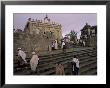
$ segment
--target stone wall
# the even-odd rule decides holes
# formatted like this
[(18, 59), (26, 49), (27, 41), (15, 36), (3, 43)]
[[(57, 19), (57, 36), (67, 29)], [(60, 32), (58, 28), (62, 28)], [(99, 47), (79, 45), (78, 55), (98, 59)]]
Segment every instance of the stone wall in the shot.
[(43, 51), (47, 51), (49, 47), (49, 45), (51, 45), (54, 40), (57, 40), (59, 44), (60, 43), (62, 36), (61, 29), (61, 25), (59, 24), (57, 24), (50, 22), (50, 19), (48, 23), (48, 18), (49, 17), (46, 17), (47, 21), (46, 21), (47, 23), (43, 22), (39, 20), (34, 21), (34, 19), (32, 22), (31, 18), (29, 18), (25, 26), (24, 31), (18, 31), (14, 32), (14, 55), (18, 54), (17, 53), (17, 48), (19, 48), (19, 47), (23, 49), (23, 51), (26, 51), (26, 54), (27, 52), (30, 57), (32, 51), (40, 52)]
[(21, 33), (14, 33), (14, 52), (15, 56), (17, 53), (17, 48), (19, 48), (19, 47), (23, 49), (23, 51), (27, 51), (25, 52), (30, 54), (28, 54), (30, 57), (31, 52), (34, 51), (38, 52), (39, 50), (39, 52), (43, 51), (47, 51), (48, 50), (48, 46), (51, 45), (52, 39), (48, 39), (48, 38), (44, 36), (44, 37), (40, 35), (33, 35), (35, 34), (31, 35), (33, 34)]

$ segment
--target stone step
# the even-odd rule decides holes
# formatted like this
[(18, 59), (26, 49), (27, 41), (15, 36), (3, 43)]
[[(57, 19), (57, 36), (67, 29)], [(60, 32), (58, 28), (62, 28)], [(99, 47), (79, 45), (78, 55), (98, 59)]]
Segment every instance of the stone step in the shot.
[(81, 64), (85, 63), (84, 62), (96, 60), (98, 58), (94, 57), (88, 57), (90, 56), (86, 57), (82, 59), (83, 58), (79, 59), (80, 63)]
[[(55, 75), (55, 70), (51, 70), (47, 71), (39, 74), (42, 75), (51, 75), (49, 74), (54, 75)], [(67, 71), (65, 70), (66, 71), (65, 74), (67, 74)], [(88, 74), (92, 74), (90, 73), (88, 72)], [(82, 75), (81, 72), (80, 74)]]
[[(70, 54), (73, 54), (73, 52), (69, 52), (71, 53), (66, 53), (65, 57), (63, 52), (63, 54), (60, 54), (60, 58), (59, 56), (58, 58), (59, 55), (54, 55), (48, 56), (44, 59), (40, 58), (38, 67), (39, 69), (40, 75), (44, 75), (42, 74), (46, 75), (50, 75), (55, 74), (55, 64), (58, 62), (62, 62), (60, 63), (64, 64), (65, 69), (69, 68), (66, 66), (68, 66), (67, 63), (72, 60), (73, 55)], [(96, 51), (93, 52), (93, 50), (82, 50), (82, 54), (81, 52), (76, 53), (78, 52), (74, 53), (74, 54), (75, 54), (79, 55), (80, 65), (80, 69), (82, 69), (83, 71), (82, 72), (82, 73), (86, 72), (87, 73), (89, 69), (89, 67), (87, 70), (87, 66), (89, 66), (95, 64), (96, 64), (96, 59), (97, 61), (96, 56)], [(22, 71), (22, 69), (20, 70), (20, 68), (17, 68), (17, 65), (16, 67), (14, 63), (15, 68), (14, 69), (19, 69), (17, 73), (15, 74), (20, 73), (20, 71)], [(28, 60), (28, 65), (27, 69), (29, 72), (30, 68), (29, 62)], [(84, 68), (85, 69), (86, 67), (86, 70), (83, 70)], [(83, 55), (83, 59), (82, 57)], [(49, 57), (51, 58), (48, 58)], [(29, 58), (28, 59), (29, 61)]]
[[(55, 64), (51, 64), (47, 67), (42, 68), (39, 70), (43, 70), (55, 67)], [(61, 60), (57, 62), (62, 62), (62, 64), (65, 64), (69, 62), (70, 60), (71, 59), (67, 59), (65, 60)], [(91, 60), (90, 61), (89, 59), (85, 61), (88, 62), (89, 61), (90, 63)], [(81, 61), (80, 65), (84, 64), (84, 62), (82, 63)], [(94, 58), (92, 58), (92, 60), (93, 62)]]
[[(42, 56), (38, 56), (40, 57), (38, 58), (45, 59), (53, 57), (57, 57), (61, 55), (61, 56), (65, 54), (62, 52), (61, 53), (53, 54), (46, 55)], [(92, 49), (90, 49), (86, 50), (76, 51), (66, 52), (66, 54), (75, 53), (82, 53), (86, 51), (88, 51), (88, 52), (92, 50), (93, 51)]]
[(93, 69), (87, 72), (86, 71), (86, 75), (91, 75), (89, 74), (93, 75), (97, 75), (97, 68), (95, 69)]
[(73, 52), (68, 52), (65, 54), (63, 53), (55, 55), (51, 55), (46, 57), (44, 56), (39, 58), (42, 58), (39, 60), (44, 60), (45, 57), (46, 60), (50, 58), (55, 58), (59, 56), (71, 55), (72, 53), (73, 55), (77, 54), (81, 55), (82, 54), (86, 54), (88, 52), (80, 52), (82, 51), (78, 52), (80, 51), (77, 51)]
[(39, 74), (42, 75), (51, 75), (49, 74), (55, 75), (55, 70), (51, 70), (47, 71)]
[[(55, 65), (57, 62), (67, 62), (65, 64), (69, 62), (71, 59), (70, 58), (66, 58), (64, 59), (60, 59), (57, 61), (52, 62), (48, 64), (48, 63), (44, 65), (46, 66), (42, 65), (44, 66), (41, 65), (38, 65), (38, 67), (40, 71), (44, 70), (55, 67)], [(86, 57), (85, 57), (82, 59), (81, 57), (80, 64), (82, 64), (86, 61), (90, 61), (95, 59), (94, 58)], [(28, 68), (30, 69), (30, 65)], [(89, 58), (90, 58), (90, 59), (89, 60)], [(84, 60), (83, 61), (83, 59), (84, 59)], [(64, 64), (65, 63), (63, 63), (63, 64)]]
[[(51, 61), (56, 60), (62, 58), (67, 58), (68, 57), (73, 58), (73, 55), (67, 55), (65, 56), (55, 57), (47, 59), (41, 60), (41, 59), (40, 57), (39, 64), (42, 63), (46, 63), (47, 60), (48, 62)], [(13, 66), (16, 67), (17, 67), (17, 63)], [(28, 63), (30, 61), (28, 58)], [(86, 53), (87, 55), (89, 54), (87, 53)], [(84, 53), (83, 56), (85, 55)], [(81, 54), (80, 53), (80, 55), (81, 55)]]
[[(51, 57), (52, 56), (56, 56), (64, 54), (62, 51), (56, 54), (51, 54), (40, 56), (38, 56), (43, 58), (43, 59), (49, 56)], [(67, 54), (70, 53), (75, 52), (79, 52), (79, 51), (73, 49), (72, 51), (68, 51), (66, 52)], [(88, 51), (93, 51), (93, 49), (87, 49), (85, 50)], [(80, 50), (80, 52), (83, 52), (85, 49), (81, 49), (83, 50)], [(57, 49), (57, 51), (58, 51), (58, 50)]]
[(90, 64), (89, 66), (81, 68), (79, 71), (80, 75), (81, 74), (88, 72), (93, 69), (96, 69), (97, 68), (97, 64), (95, 63)]
[[(79, 59), (81, 64), (82, 62), (87, 61), (90, 58), (90, 56), (87, 57), (83, 57)], [(42, 64), (40, 65), (40, 64), (37, 66), (42, 67), (50, 64), (55, 64), (56, 63), (56, 61), (53, 61), (48, 63)], [(70, 59), (68, 58), (70, 61), (73, 60), (71, 58)], [(63, 60), (65, 60), (65, 58), (63, 58)], [(60, 58), (62, 60), (62, 58)], [(83, 59), (85, 60), (83, 61)], [(58, 60), (57, 62), (59, 62)], [(58, 59), (59, 60), (59, 59)]]
[[(79, 75), (86, 75), (87, 74), (87, 75), (91, 75), (96, 73), (96, 67), (94, 67), (95, 65), (92, 67), (89, 66), (89, 68), (88, 69), (86, 68), (86, 71), (85, 68), (83, 68), (84, 71), (82, 71), (82, 73), (80, 73), (81, 71), (79, 70)], [(53, 68), (51, 70), (45, 71), (46, 72), (40, 73), (40, 75), (53, 75), (53, 74), (55, 75), (55, 68)], [(91, 70), (91, 68), (95, 68), (95, 72)], [(25, 75), (30, 75), (29, 70), (27, 74), (25, 73)], [(93, 65), (93, 63), (90, 64)], [(80, 68), (81, 69), (81, 68)], [(66, 70), (65, 70), (66, 71)], [(85, 73), (86, 72), (86, 73)], [(84, 73), (85, 73), (85, 74)]]
[[(37, 65), (40, 67), (41, 67), (45, 66), (49, 64), (56, 64), (56, 61), (54, 61), (53, 62), (42, 64)], [(81, 63), (84, 58), (84, 61), (83, 62), (88, 60), (90, 57), (88, 55), (87, 57), (79, 58), (80, 62)], [(58, 59), (57, 62), (63, 61), (63, 60), (70, 59), (71, 60), (70, 56), (69, 58), (66, 58), (62, 60), (62, 59), (63, 58)], [(29, 63), (28, 64), (30, 67)]]
[(82, 64), (79, 64), (81, 69), (82, 68), (89, 66), (89, 65), (97, 62), (98, 61), (94, 60), (92, 61), (86, 62)]
[[(54, 71), (48, 70), (50, 71), (47, 71), (40, 74), (44, 74), (47, 75), (47, 73), (50, 74), (55, 73), (55, 70)], [(92, 61), (87, 64), (85, 64), (86, 67), (90, 65), (93, 65), (95, 61)], [(82, 68), (83, 67), (85, 66), (83, 64), (82, 67), (80, 67), (81, 70)], [(65, 69), (67, 65), (65, 65), (64, 67)], [(53, 68), (54, 70), (55, 68), (56, 67)]]
[[(79, 69), (79, 74), (77, 75), (96, 75), (97, 73), (97, 68), (95, 67), (90, 67), (88, 68), (90, 69), (83, 72), (81, 74)], [(43, 73), (40, 73), (40, 75), (55, 75), (55, 70), (50, 70)], [(19, 74), (24, 75), (31, 75), (29, 71), (25, 72), (24, 74), (20, 73), (15, 74), (17, 75), (21, 75)], [(71, 74), (66, 74), (69, 72), (65, 70), (66, 75), (73, 75)], [(38, 73), (37, 75), (39, 75)], [(30, 69), (30, 71), (31, 71), (31, 70)], [(35, 75), (36, 75), (36, 74), (35, 73)]]
[[(83, 69), (86, 69), (83, 67), (86, 67), (88, 70), (89, 68), (90, 67), (87, 68), (87, 66), (92, 65), (93, 65), (95, 61), (92, 61), (90, 62), (86, 65), (84, 66), (83, 64), (82, 67), (80, 66), (81, 71), (87, 71)], [(70, 68), (66, 68), (66, 64), (65, 66), (65, 70), (68, 70)], [(71, 67), (71, 69), (72, 69), (72, 68)]]
[(93, 65), (95, 66), (91, 67), (87, 70), (80, 73), (79, 71), (80, 74), (78, 75), (97, 75), (97, 66)]
[[(91, 60), (92, 62), (90, 63), (90, 61), (88, 61), (89, 62), (89, 64), (88, 64), (84, 66), (84, 65), (82, 65), (82, 67), (80, 66), (80, 70), (79, 71), (81, 73), (81, 70), (83, 72), (89, 69), (90, 69), (90, 65), (94, 65), (95, 64), (96, 67), (96, 63), (94, 63), (94, 61), (93, 61), (95, 58), (92, 58), (92, 60)], [(71, 68), (65, 68), (66, 69), (66, 73), (69, 74), (69, 75), (72, 74), (72, 67)], [(83, 62), (82, 64), (84, 64)], [(81, 63), (80, 64), (81, 65)], [(91, 67), (92, 67), (92, 66)], [(94, 66), (93, 66), (94, 67)]]

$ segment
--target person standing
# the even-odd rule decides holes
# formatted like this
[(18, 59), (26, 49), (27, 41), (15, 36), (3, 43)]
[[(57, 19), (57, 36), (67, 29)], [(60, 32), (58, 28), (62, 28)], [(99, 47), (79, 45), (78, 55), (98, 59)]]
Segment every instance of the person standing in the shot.
[(64, 67), (61, 63), (57, 63), (56, 66), (56, 75), (64, 75)]
[(83, 45), (85, 48), (85, 41), (83, 41)]
[(73, 75), (78, 75), (79, 67), (79, 61), (76, 56), (75, 54), (74, 57), (72, 61), (72, 65), (73, 65), (72, 71)]
[(83, 46), (83, 42), (80, 38), (80, 46)]
[(64, 52), (66, 48), (66, 45), (64, 41), (62, 43), (62, 48)]
[(52, 47), (51, 45), (53, 51), (55, 49), (55, 45), (53, 41), (52, 43)]
[(58, 49), (58, 44), (56, 39), (55, 42), (55, 49)]
[(32, 57), (30, 61), (30, 64), (32, 73), (35, 73), (36, 72), (36, 68), (37, 68), (39, 58), (38, 57), (36, 53), (34, 52), (32, 52)]
[(27, 64), (26, 57), (26, 53), (25, 52), (20, 49), (22, 48), (18, 48), (18, 57), (22, 58), (22, 59), (25, 63), (26, 64)]

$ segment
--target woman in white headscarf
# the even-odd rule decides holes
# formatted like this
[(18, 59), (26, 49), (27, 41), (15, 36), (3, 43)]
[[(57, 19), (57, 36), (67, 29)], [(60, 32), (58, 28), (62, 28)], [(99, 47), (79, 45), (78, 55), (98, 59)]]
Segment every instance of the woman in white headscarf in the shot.
[(27, 63), (26, 58), (26, 53), (25, 52), (20, 49), (22, 48), (18, 48), (18, 56), (20, 56), (23, 60), (26, 64)]
[(34, 72), (35, 72), (37, 67), (39, 58), (38, 57), (36, 53), (34, 52), (32, 52), (32, 56), (33, 55), (30, 61), (31, 70)]

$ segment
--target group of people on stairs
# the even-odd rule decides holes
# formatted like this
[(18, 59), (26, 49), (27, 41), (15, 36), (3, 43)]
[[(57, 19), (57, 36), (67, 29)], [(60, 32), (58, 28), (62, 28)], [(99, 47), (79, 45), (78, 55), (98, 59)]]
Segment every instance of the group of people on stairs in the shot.
[[(39, 61), (39, 59), (38, 55), (34, 52), (32, 52), (32, 57), (30, 61), (30, 65), (31, 69), (32, 73), (31, 71), (32, 74), (38, 72), (37, 66)], [(78, 75), (79, 67), (79, 60), (75, 54), (74, 57), (73, 57), (71, 62), (72, 68), (72, 74), (74, 75)], [(22, 63), (27, 64), (26, 57), (26, 53), (20, 48), (18, 48), (18, 59), (19, 63)], [(56, 65), (56, 75), (65, 75), (65, 72), (63, 64), (62, 65), (59, 61)]]

